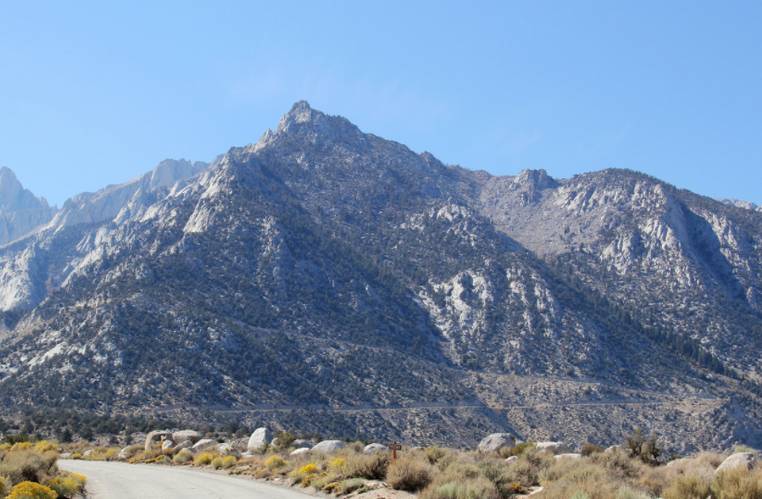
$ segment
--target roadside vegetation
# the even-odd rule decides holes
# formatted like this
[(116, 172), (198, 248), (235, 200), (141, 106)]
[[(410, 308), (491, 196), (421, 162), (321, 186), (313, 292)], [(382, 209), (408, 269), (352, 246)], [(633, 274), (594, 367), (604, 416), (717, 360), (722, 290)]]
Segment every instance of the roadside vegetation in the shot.
[(59, 470), (56, 463), (59, 455), (59, 443), (43, 440), (39, 441), (16, 441), (12, 443), (8, 441), (0, 444), (0, 497), (12, 499), (50, 499), (83, 497), (87, 478), (80, 474), (66, 472)]
[(424, 499), (504, 499), (525, 497), (559, 499), (708, 499), (762, 499), (762, 463), (750, 461), (749, 465), (718, 471), (718, 467), (733, 453), (751, 449), (736, 449), (723, 453), (704, 452), (678, 459), (666, 459), (655, 438), (635, 432), (620, 445), (605, 449), (593, 444), (582, 445), (579, 453), (554, 453), (530, 442), (486, 452), (435, 447), (401, 449), (395, 461), (387, 449), (369, 453), (362, 442), (354, 442), (328, 454), (315, 451), (294, 452), (293, 438), (280, 438), (280, 445), (269, 445), (258, 452), (245, 452), (229, 445), (222, 451), (212, 448), (196, 452), (186, 449), (161, 449), (159, 444), (145, 452), (142, 446), (133, 445), (120, 450), (108, 447), (88, 448), (78, 447), (73, 457), (103, 460), (121, 460), (133, 463), (153, 463), (211, 469), (236, 475), (247, 476), (339, 496), (357, 496), (376, 489), (394, 489), (414, 494)]

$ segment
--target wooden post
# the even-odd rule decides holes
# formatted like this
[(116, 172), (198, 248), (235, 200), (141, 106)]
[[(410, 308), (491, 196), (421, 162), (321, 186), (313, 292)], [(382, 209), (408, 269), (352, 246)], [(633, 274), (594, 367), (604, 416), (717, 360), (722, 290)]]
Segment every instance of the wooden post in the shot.
[(392, 452), (392, 462), (395, 462), (397, 459), (397, 451), (401, 450), (402, 446), (397, 442), (392, 442), (389, 447)]

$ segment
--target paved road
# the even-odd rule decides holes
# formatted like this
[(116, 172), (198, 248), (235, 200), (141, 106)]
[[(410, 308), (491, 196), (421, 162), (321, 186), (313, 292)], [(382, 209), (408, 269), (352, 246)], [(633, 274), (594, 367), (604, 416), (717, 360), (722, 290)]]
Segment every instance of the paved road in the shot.
[(304, 499), (310, 496), (297, 491), (249, 480), (185, 468), (153, 465), (134, 465), (123, 463), (69, 460), (59, 460), (59, 468), (69, 471), (81, 473), (87, 476), (88, 499), (272, 499)]

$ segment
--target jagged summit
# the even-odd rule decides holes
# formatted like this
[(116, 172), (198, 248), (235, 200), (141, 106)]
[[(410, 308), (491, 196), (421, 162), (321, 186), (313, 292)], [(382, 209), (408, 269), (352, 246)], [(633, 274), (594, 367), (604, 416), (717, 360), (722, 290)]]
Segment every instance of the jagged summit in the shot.
[(7, 167), (0, 167), (0, 245), (7, 243), (25, 235), (49, 221), (56, 209), (50, 206), (45, 198), (36, 196), (22, 185), (12, 170)]

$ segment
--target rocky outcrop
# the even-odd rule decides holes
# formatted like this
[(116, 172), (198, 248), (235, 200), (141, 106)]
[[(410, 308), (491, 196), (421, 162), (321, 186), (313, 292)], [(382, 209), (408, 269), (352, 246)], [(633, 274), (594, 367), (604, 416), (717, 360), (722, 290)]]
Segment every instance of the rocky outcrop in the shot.
[(191, 449), (194, 453), (206, 451), (211, 450), (216, 450), (218, 446), (218, 441), (211, 439), (201, 439), (192, 446)]
[(320, 442), (313, 447), (312, 447), (311, 451), (325, 454), (329, 454), (334, 453), (346, 447), (346, 443), (342, 441), (338, 440), (326, 440)]
[(759, 454), (755, 452), (739, 452), (731, 455), (724, 460), (716, 470), (717, 474), (734, 469), (741, 468), (751, 470), (755, 465), (759, 459)]
[(193, 444), (203, 438), (203, 434), (195, 430), (185, 429), (187, 430), (182, 430), (173, 432), (171, 436), (172, 440), (176, 442), (191, 441)]
[(172, 432), (168, 430), (156, 430), (150, 432), (146, 435), (144, 447), (145, 451), (149, 451), (153, 447), (154, 443), (158, 442), (162, 442), (166, 439), (171, 438)]
[(571, 451), (570, 447), (566, 444), (562, 442), (554, 441), (543, 441), (541, 442), (537, 442), (533, 445), (539, 450), (550, 452), (554, 454), (561, 454), (568, 453)]
[(365, 454), (371, 454), (389, 452), (389, 448), (385, 445), (377, 443), (371, 443), (364, 447), (362, 452)]
[(267, 427), (262, 427), (256, 429), (249, 438), (247, 446), (247, 450), (250, 452), (263, 452), (271, 442), (272, 438), (272, 433)]
[(497, 452), (502, 449), (510, 449), (516, 445), (516, 440), (513, 435), (506, 433), (495, 433), (487, 436), (481, 440), (478, 446), (478, 450), (485, 453), (492, 452)]

